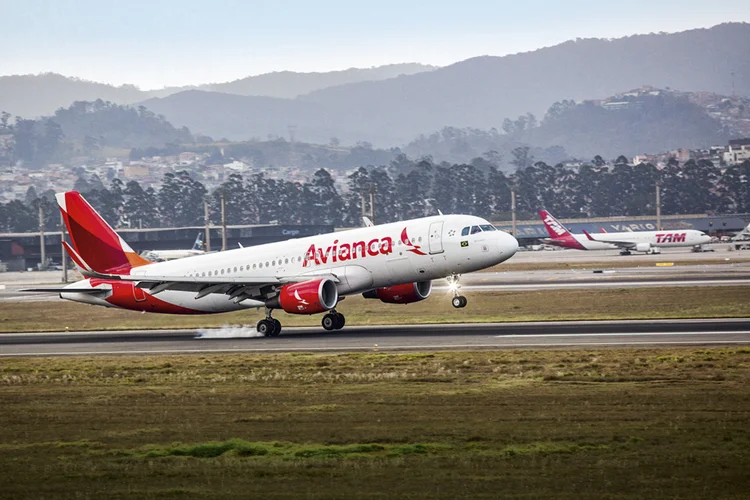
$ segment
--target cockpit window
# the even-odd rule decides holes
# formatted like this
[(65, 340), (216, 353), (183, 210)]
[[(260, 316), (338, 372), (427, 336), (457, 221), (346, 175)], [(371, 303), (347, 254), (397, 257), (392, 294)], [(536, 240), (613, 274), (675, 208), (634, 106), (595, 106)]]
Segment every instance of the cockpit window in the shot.
[(467, 226), (462, 229), (461, 234), (462, 236), (466, 236), (470, 234), (469, 233), (470, 227)]
[(478, 226), (472, 226), (471, 229), (471, 234), (475, 234), (480, 232), (483, 230)]
[(481, 229), (484, 231), (495, 231), (497, 230), (493, 225), (489, 224), (485, 225), (480, 225)]

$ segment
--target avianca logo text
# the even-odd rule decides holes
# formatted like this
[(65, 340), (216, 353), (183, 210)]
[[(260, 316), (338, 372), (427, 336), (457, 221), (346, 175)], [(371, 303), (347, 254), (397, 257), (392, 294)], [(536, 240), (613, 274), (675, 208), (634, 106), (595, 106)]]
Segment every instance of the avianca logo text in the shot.
[[(303, 263), (303, 267), (310, 265), (319, 265), (328, 263), (329, 259), (333, 263), (380, 255), (388, 255), (392, 253), (394, 244), (393, 238), (387, 236), (382, 238), (375, 238), (368, 241), (358, 241), (351, 243), (339, 243), (338, 239), (334, 240), (333, 244), (325, 249), (316, 247), (315, 244), (311, 244), (306, 253)], [(409, 240), (406, 228), (404, 228), (401, 234), (401, 243), (409, 248), (405, 249), (417, 255), (426, 255), (421, 249), (420, 245), (416, 245)]]
[(565, 228), (556, 220), (552, 216), (548, 214), (544, 219), (544, 223), (551, 229), (559, 236), (563, 235), (567, 232)]
[(686, 240), (686, 233), (659, 233), (656, 234), (657, 240), (657, 244), (666, 243), (680, 243), (678, 242), (684, 243)]
[(343, 243), (339, 245), (339, 240), (334, 240), (333, 245), (326, 248), (325, 251), (321, 248), (317, 248), (313, 243), (307, 250), (303, 264), (303, 268), (313, 264), (317, 265), (326, 264), (330, 258), (332, 262), (342, 262), (370, 256), (387, 255), (393, 253), (393, 240), (389, 237), (385, 237), (380, 239), (376, 238), (369, 241), (370, 242), (359, 241), (352, 243)]

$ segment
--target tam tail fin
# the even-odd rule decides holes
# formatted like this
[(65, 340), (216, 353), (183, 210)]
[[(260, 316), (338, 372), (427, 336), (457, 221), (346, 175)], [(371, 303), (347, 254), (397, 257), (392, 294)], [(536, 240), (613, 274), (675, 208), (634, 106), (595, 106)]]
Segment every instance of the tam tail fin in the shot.
[(539, 213), (541, 219), (551, 239), (558, 239), (568, 237), (573, 237), (566, 227), (546, 210), (540, 210)]
[(65, 244), (66, 248), (71, 257), (82, 270), (105, 274), (126, 274), (133, 268), (152, 263), (138, 255), (107, 223), (83, 197), (79, 192), (71, 191), (55, 195), (72, 242), (72, 246)]

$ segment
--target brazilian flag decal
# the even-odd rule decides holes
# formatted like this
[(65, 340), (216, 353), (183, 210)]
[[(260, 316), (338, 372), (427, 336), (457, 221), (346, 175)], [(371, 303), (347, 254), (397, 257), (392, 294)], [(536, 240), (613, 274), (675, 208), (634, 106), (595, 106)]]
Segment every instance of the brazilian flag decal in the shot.
[(460, 243), (461, 247), (468, 247), (468, 241), (461, 241)]

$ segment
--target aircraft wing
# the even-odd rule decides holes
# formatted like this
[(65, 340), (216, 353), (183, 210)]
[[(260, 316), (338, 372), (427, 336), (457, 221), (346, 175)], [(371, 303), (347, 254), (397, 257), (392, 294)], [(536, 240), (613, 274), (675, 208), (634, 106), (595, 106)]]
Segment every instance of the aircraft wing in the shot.
[(152, 296), (167, 290), (173, 290), (195, 292), (198, 299), (213, 293), (226, 294), (232, 299), (239, 301), (249, 298), (267, 298), (274, 295), (277, 288), (286, 284), (326, 278), (330, 279), (337, 283), (341, 282), (336, 275), (331, 273), (313, 273), (301, 275), (259, 277), (251, 278), (214, 276), (210, 277), (155, 275), (130, 275), (104, 274), (89, 271), (82, 273), (88, 277), (118, 281), (134, 282), (137, 288), (147, 289)]
[(590, 241), (594, 241), (598, 242), (611, 244), (616, 246), (620, 248), (631, 249), (636, 247), (637, 242), (631, 241), (624, 239), (619, 239), (598, 235), (595, 239), (588, 231), (583, 230), (583, 232)]

